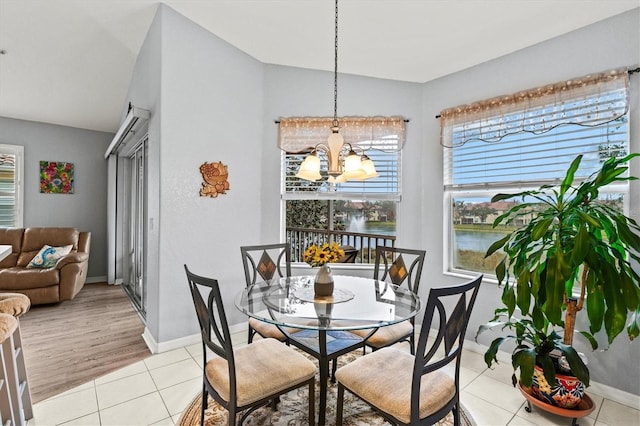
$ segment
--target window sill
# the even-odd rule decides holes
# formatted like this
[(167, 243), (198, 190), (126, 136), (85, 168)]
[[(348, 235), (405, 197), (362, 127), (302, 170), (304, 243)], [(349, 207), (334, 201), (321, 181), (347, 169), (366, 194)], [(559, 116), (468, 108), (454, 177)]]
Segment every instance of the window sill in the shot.
[[(345, 264), (336, 263), (329, 264), (333, 274), (340, 275), (349, 275), (365, 277), (373, 277), (373, 264)], [(315, 275), (318, 268), (311, 268), (308, 264), (301, 262), (295, 262), (291, 264), (293, 275)]]
[[(329, 267), (333, 270), (373, 270), (374, 264), (352, 263), (328, 263)], [(306, 269), (310, 271), (318, 268), (316, 267), (312, 267), (307, 264), (303, 262), (292, 262), (292, 268), (301, 269)]]
[[(448, 276), (465, 279), (469, 280), (475, 278), (477, 273), (466, 271), (445, 271), (442, 275)], [(498, 279), (494, 276), (485, 274), (483, 278), (483, 283), (490, 283), (498, 285)], [(579, 285), (576, 285), (572, 294), (573, 297), (578, 298), (580, 297), (580, 290)]]
[[(479, 272), (463, 271), (444, 271), (442, 275), (470, 280), (478, 276)], [(491, 283), (497, 285), (498, 283), (497, 279), (493, 276), (484, 274), (483, 283)]]

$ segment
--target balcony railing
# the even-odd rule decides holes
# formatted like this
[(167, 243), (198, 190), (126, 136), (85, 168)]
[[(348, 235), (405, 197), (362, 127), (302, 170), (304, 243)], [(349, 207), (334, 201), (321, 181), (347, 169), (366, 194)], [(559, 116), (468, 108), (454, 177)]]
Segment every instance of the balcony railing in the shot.
[(303, 254), (306, 248), (313, 244), (319, 245), (328, 242), (337, 242), (345, 251), (344, 262), (353, 263), (375, 263), (375, 249), (377, 245), (395, 247), (396, 236), (333, 230), (324, 230), (301, 228), (286, 228), (286, 240), (290, 243), (292, 255), (292, 262), (303, 262)]

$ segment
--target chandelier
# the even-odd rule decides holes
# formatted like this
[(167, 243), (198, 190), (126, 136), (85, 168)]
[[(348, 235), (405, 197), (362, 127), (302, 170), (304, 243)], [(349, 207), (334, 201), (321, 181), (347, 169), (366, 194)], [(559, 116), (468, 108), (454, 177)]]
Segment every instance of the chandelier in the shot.
[(358, 155), (350, 143), (345, 143), (343, 136), (339, 132), (340, 128), (337, 116), (337, 97), (338, 41), (338, 0), (335, 0), (335, 28), (334, 59), (334, 112), (331, 130), (332, 132), (328, 139), (326, 144), (317, 144), (299, 167), (296, 177), (311, 181), (315, 181), (322, 178), (320, 171), (321, 162), (318, 153), (322, 152), (327, 156), (328, 164), (328, 183), (342, 183), (348, 180), (363, 180), (378, 176), (373, 162), (366, 154)]

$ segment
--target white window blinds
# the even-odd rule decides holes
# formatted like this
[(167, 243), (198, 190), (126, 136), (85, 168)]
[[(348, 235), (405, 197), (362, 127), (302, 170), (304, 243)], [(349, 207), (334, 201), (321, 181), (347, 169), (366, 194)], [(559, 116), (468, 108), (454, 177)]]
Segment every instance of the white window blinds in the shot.
[(23, 147), (6, 145), (0, 145), (0, 227), (18, 227), (22, 226), (22, 204), (21, 183)]
[(401, 151), (405, 138), (405, 120), (401, 117), (339, 117), (340, 131), (346, 142), (354, 146), (357, 154), (365, 154), (374, 161), (378, 177), (365, 180), (331, 184), (326, 181), (327, 159), (325, 155), (320, 155), (322, 180), (312, 182), (294, 177), (305, 156), (319, 143), (325, 144), (331, 132), (332, 117), (295, 117), (280, 119), (278, 145), (283, 150), (282, 159), (282, 199), (329, 199), (400, 200), (400, 185)]
[(544, 183), (552, 183), (564, 176), (567, 167), (578, 154), (585, 155), (577, 177), (585, 178), (601, 167), (602, 160), (614, 155), (625, 155), (628, 150), (629, 131), (628, 118), (628, 71), (616, 70), (572, 80), (512, 95), (450, 109), (442, 112), (442, 145), (448, 148), (444, 149), (445, 189), (461, 188), (472, 189), (500, 187), (537, 186)]

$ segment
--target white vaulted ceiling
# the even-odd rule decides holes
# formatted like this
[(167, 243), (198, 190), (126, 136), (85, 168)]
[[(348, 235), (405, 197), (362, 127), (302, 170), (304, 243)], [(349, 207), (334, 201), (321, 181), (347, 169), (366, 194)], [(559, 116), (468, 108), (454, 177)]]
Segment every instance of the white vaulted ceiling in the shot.
[[(0, 56), (0, 116), (45, 122), (115, 133), (118, 126), (135, 60), (158, 5), (155, 0), (0, 0), (0, 47), (5, 53)], [(543, 41), (640, 6), (640, 0), (341, 0), (339, 6), (339, 72), (414, 82), (425, 82), (475, 65)], [(261, 62), (323, 70), (333, 70), (334, 4), (331, 0), (166, 0), (167, 5)]]

